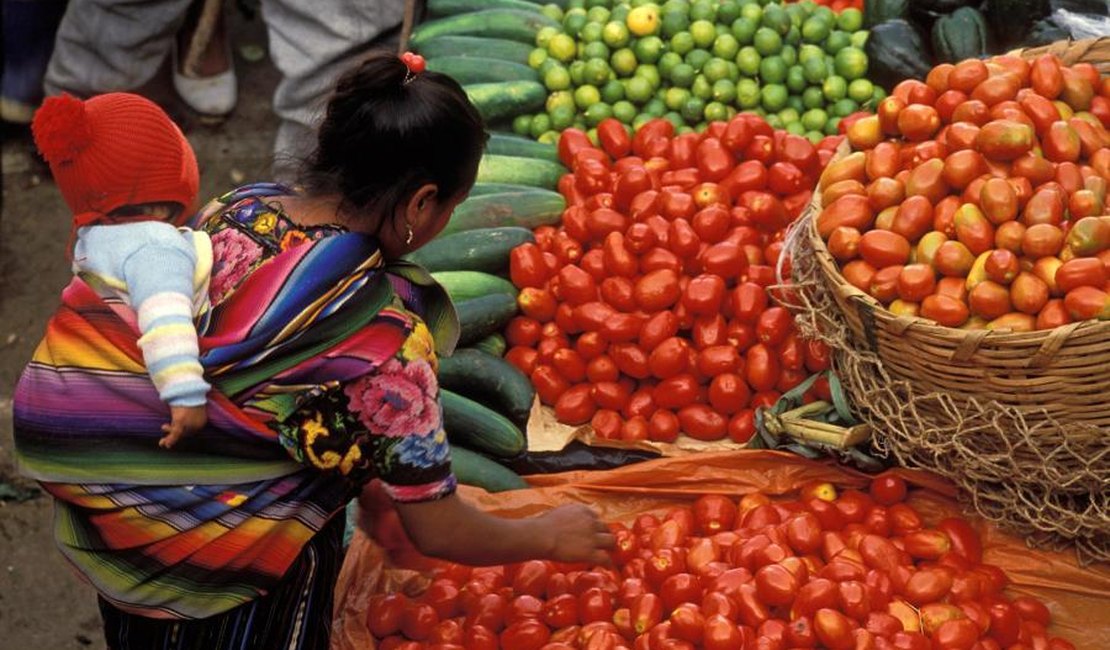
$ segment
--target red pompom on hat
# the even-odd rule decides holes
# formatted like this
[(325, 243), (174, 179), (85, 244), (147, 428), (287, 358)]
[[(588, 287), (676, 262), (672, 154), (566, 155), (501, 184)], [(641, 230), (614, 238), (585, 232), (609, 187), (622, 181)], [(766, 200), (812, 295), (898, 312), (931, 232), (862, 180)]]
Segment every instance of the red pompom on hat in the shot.
[(83, 101), (68, 95), (47, 98), (33, 117), (32, 132), (37, 147), (49, 164), (57, 186), (74, 214), (82, 216), (82, 226), (125, 205), (168, 202), (179, 203), (187, 211), (193, 207), (199, 188), (199, 176), (196, 159), (192, 148), (178, 127), (158, 105), (143, 97), (129, 93), (108, 93)]

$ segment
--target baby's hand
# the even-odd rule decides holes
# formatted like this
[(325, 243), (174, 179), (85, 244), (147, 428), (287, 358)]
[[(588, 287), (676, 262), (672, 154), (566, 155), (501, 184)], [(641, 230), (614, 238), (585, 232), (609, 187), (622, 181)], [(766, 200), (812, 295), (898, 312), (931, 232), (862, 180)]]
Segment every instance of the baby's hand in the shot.
[(594, 511), (584, 505), (562, 505), (537, 518), (542, 522), (542, 530), (552, 537), (551, 559), (558, 561), (575, 563), (582, 562), (605, 565), (610, 563), (609, 549), (613, 548), (615, 539), (610, 530), (598, 517)]
[(159, 442), (159, 446), (167, 449), (172, 447), (180, 438), (203, 428), (207, 422), (206, 405), (191, 407), (171, 407), (171, 423), (162, 425), (162, 429), (166, 434)]

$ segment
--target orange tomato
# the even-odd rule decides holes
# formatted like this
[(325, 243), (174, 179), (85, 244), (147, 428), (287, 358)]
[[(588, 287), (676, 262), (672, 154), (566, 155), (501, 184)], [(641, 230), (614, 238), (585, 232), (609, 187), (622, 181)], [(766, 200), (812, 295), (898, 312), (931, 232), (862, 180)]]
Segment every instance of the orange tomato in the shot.
[(933, 226), (934, 218), (934, 209), (927, 198), (919, 195), (907, 198), (897, 207), (890, 229), (911, 242), (916, 242), (928, 233)]
[(1087, 320), (1095, 318), (1102, 320), (1110, 319), (1110, 294), (1102, 290), (1085, 286), (1074, 289), (1065, 296), (1064, 302), (1069, 315), (1073, 320)]
[(1011, 312), (993, 320), (987, 324), (986, 328), (992, 330), (1002, 330), (1014, 332), (1030, 332), (1035, 330), (1036, 326), (1036, 321), (1034, 317), (1028, 314), (1016, 312)]
[(876, 271), (875, 267), (863, 260), (853, 260), (844, 265), (841, 272), (847, 282), (864, 292), (868, 292)]
[(1013, 281), (1010, 287), (1011, 300), (1015, 309), (1025, 314), (1034, 315), (1042, 309), (1049, 299), (1049, 288), (1047, 284), (1033, 273), (1023, 272)]
[(952, 115), (951, 119), (953, 123), (962, 122), (966, 122), (980, 126), (986, 124), (990, 119), (989, 108), (986, 103), (980, 100), (972, 98), (957, 106)]
[(1013, 120), (1002, 119), (991, 121), (981, 127), (976, 139), (976, 148), (988, 159), (998, 161), (1010, 161), (1026, 153), (1032, 149), (1034, 142), (1034, 132), (1030, 126)]
[(863, 234), (859, 242), (858, 249), (860, 257), (874, 267), (879, 269), (890, 266), (903, 264), (908, 261), (910, 253), (910, 245), (907, 239), (901, 235), (887, 230), (872, 230)]
[(952, 123), (946, 128), (945, 135), (946, 144), (950, 150), (956, 151), (970, 149), (974, 147), (977, 136), (981, 127), (974, 123), (965, 121), (955, 121), (953, 114)]
[(933, 293), (936, 287), (936, 272), (931, 266), (921, 263), (915, 263), (902, 267), (897, 283), (898, 297), (907, 302), (917, 303)]
[(1009, 74), (1000, 74), (992, 76), (978, 84), (970, 94), (971, 98), (982, 102), (988, 107), (1005, 101), (1014, 99), (1021, 86), (1017, 76)]
[(916, 249), (916, 261), (930, 266), (935, 267), (934, 261), (936, 252), (943, 243), (949, 240), (944, 233), (936, 231), (932, 231), (927, 233), (918, 241)]
[(988, 278), (997, 283), (1005, 285), (1010, 284), (1020, 271), (1020, 266), (1018, 258), (1013, 252), (1004, 248), (1000, 248), (991, 252), (984, 263), (984, 270)]
[(1026, 229), (1025, 225), (1016, 221), (1010, 221), (1000, 225), (995, 234), (995, 247), (1001, 249), (1006, 249), (1018, 255), (1022, 252), (1022, 243)]
[(831, 234), (828, 240), (827, 245), (829, 251), (838, 262), (844, 263), (855, 259), (858, 255), (858, 248), (861, 235), (858, 229), (846, 226), (842, 226), (835, 229)]
[(880, 143), (866, 153), (865, 166), (865, 172), (868, 179), (873, 180), (886, 177), (893, 177), (899, 170), (899, 157), (900, 147), (896, 142), (886, 141)]
[(1069, 123), (1062, 120), (1058, 120), (1052, 123), (1042, 137), (1041, 143), (1045, 158), (1053, 162), (1074, 162), (1078, 160), (1082, 152), (1082, 144), (1078, 132)]
[(1053, 179), (1055, 175), (1055, 164), (1035, 152), (1030, 152), (1015, 159), (1011, 165), (1011, 173), (1019, 177), (1025, 178), (1033, 185), (1038, 185)]
[(969, 293), (968, 298), (970, 308), (973, 314), (989, 319), (997, 318), (1011, 311), (1012, 307), (1009, 292), (1005, 286), (989, 280), (978, 283)]
[(907, 140), (917, 142), (923, 141), (933, 136), (939, 128), (941, 122), (937, 110), (932, 106), (921, 104), (909, 104), (898, 115), (897, 122), (898, 130)]
[(1063, 220), (1065, 208), (1064, 194), (1062, 190), (1052, 187), (1042, 186), (1028, 201), (1022, 211), (1021, 220), (1027, 227), (1040, 224), (1059, 225)]
[(943, 174), (943, 180), (950, 186), (959, 190), (966, 188), (971, 182), (985, 173), (987, 168), (981, 154), (973, 149), (962, 149), (950, 154), (944, 161)]
[(967, 93), (973, 92), (975, 88), (989, 77), (989, 72), (985, 63), (978, 59), (969, 59), (956, 64), (948, 75), (947, 80), (949, 89)]
[(943, 177), (943, 172), (945, 164), (943, 159), (935, 158), (924, 162), (912, 170), (906, 184), (906, 196), (923, 195), (934, 205), (940, 201), (948, 194), (949, 188)]
[(882, 303), (886, 304), (898, 297), (898, 284), (901, 273), (904, 267), (901, 265), (893, 265), (881, 269), (873, 276), (869, 291), (870, 295)]
[(897, 135), (901, 132), (898, 127), (898, 117), (901, 112), (907, 105), (907, 101), (901, 97), (895, 96), (889, 96), (880, 101), (875, 111), (879, 117), (880, 127), (884, 134), (889, 135)]
[(1027, 228), (1022, 239), (1021, 249), (1024, 254), (1035, 259), (1048, 256), (1056, 256), (1060, 251), (1064, 242), (1064, 233), (1058, 226), (1045, 223), (1038, 223)]
[(977, 256), (991, 249), (994, 242), (994, 229), (990, 222), (986, 219), (979, 207), (971, 203), (966, 203), (957, 210), (955, 217), (955, 227), (957, 240), (965, 245), (972, 254)]
[(1005, 180), (1000, 178), (991, 178), (984, 183), (980, 191), (979, 206), (986, 218), (995, 226), (1016, 219), (1018, 208), (1018, 198), (1013, 186)]
[(1057, 298), (1049, 300), (1036, 317), (1035, 328), (1039, 330), (1046, 329), (1052, 329), (1073, 322), (1065, 305), (1065, 301)]
[(1058, 290), (1066, 294), (1081, 286), (1087, 286), (1102, 290), (1107, 285), (1107, 276), (1101, 261), (1096, 258), (1076, 258), (1063, 263), (1056, 271), (1055, 279)]
[(925, 318), (936, 321), (940, 325), (948, 327), (958, 327), (966, 322), (970, 315), (968, 307), (964, 302), (947, 296), (934, 294), (927, 297), (921, 302), (920, 315)]
[(964, 278), (970, 270), (976, 258), (964, 243), (949, 240), (943, 243), (938, 247), (934, 256), (933, 264), (937, 271), (945, 276)]
[(850, 226), (862, 231), (870, 227), (874, 216), (873, 211), (866, 196), (854, 195), (847, 195), (841, 197), (829, 205), (823, 208), (816, 221), (818, 232), (823, 238), (827, 238), (832, 231), (841, 226)]
[(1031, 272), (1048, 286), (1050, 295), (1055, 296), (1059, 296), (1063, 295), (1056, 283), (1056, 273), (1062, 265), (1063, 261), (1057, 257), (1048, 256), (1037, 259), (1032, 266)]
[(867, 191), (862, 182), (852, 179), (837, 182), (824, 189), (821, 195), (821, 199), (822, 205), (829, 205), (841, 197), (854, 194), (857, 195), (866, 195)]
[(961, 277), (943, 277), (938, 280), (935, 294), (949, 297), (966, 303), (968, 293), (966, 281)]

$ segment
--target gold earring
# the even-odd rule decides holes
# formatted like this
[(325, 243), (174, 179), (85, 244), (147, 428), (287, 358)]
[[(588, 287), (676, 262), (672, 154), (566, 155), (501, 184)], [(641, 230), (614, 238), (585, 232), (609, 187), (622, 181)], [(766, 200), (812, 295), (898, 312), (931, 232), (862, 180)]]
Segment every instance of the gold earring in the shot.
[(411, 224), (407, 224), (407, 235), (405, 243), (410, 245), (413, 240), (414, 236), (413, 230)]

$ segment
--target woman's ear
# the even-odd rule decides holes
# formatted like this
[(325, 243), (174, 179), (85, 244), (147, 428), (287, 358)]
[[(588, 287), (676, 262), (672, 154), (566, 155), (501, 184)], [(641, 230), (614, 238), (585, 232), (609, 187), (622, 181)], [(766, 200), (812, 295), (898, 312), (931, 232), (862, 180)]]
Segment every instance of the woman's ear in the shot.
[(434, 220), (437, 208), (438, 187), (434, 184), (428, 183), (415, 190), (405, 208), (405, 221), (407, 225), (415, 230), (421, 230)]

